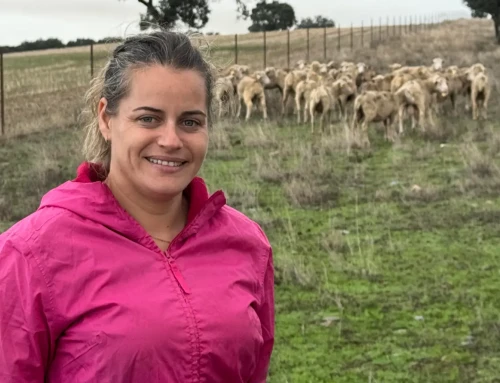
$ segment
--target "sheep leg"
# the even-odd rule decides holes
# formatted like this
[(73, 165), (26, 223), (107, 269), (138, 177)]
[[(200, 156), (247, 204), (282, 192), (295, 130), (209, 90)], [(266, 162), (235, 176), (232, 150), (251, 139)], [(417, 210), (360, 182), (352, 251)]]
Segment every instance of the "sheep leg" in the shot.
[(419, 106), (418, 109), (419, 115), (418, 113), (418, 118), (419, 124), (423, 132), (425, 132), (425, 117), (428, 112), (426, 111), (425, 107)]
[(342, 120), (344, 119), (345, 111), (345, 104), (342, 97), (340, 97), (339, 100), (339, 106), (340, 110), (339, 119)]
[(236, 113), (237, 118), (240, 118), (241, 117), (242, 101), (244, 101), (240, 98), (238, 98), (238, 104), (237, 115)]
[(403, 134), (403, 120), (405, 108), (405, 105), (400, 105), (398, 110), (399, 128), (399, 133), (400, 135)]
[(435, 127), (435, 122), (434, 122), (432, 110), (429, 107), (427, 110), (428, 120), (431, 126), (434, 127)]
[(222, 115), (223, 104), (222, 100), (219, 99), (219, 105), (218, 118), (220, 119)]
[(244, 100), (246, 107), (246, 115), (245, 120), (247, 121), (250, 119), (251, 113), (253, 107), (252, 98), (251, 96), (246, 96), (245, 95)]
[(282, 116), (284, 116), (285, 115), (287, 102), (289, 98), (290, 93), (288, 87), (285, 87), (284, 89), (282, 101)]
[(371, 144), (369, 139), (368, 130), (368, 120), (365, 118), (361, 126), (361, 133), (360, 131), (362, 142), (362, 146), (365, 147), (365, 143), (367, 148), (370, 148)]
[(476, 96), (475, 92), (472, 92), (471, 100), (472, 106), (472, 110), (473, 120), (477, 120), (478, 119), (477, 102)]
[(483, 102), (483, 116), (485, 120), (488, 118), (488, 114), (487, 111), (490, 94), (490, 92), (486, 90), (485, 95)]
[(314, 131), (315, 117), (315, 112), (314, 107), (312, 103), (311, 102), (309, 106), (309, 110), (311, 121), (311, 133), (315, 132)]
[(412, 130), (414, 130), (416, 126), (416, 119), (415, 115), (412, 115), (411, 120), (412, 118), (412, 122), (411, 126)]
[(354, 112), (352, 121), (351, 128), (353, 131), (357, 129), (358, 121), (358, 117), (356, 109), (355, 112)]
[(452, 107), (453, 115), (457, 116), (456, 115), (456, 97), (455, 93), (450, 93), (450, 100)]
[(301, 122), (301, 102), (300, 95), (296, 95), (296, 100), (295, 98), (296, 104), (297, 122), (299, 125)]
[(333, 133), (332, 128), (332, 109), (328, 109), (328, 112), (326, 114), (326, 124), (328, 124), (328, 128), (330, 129), (330, 134), (332, 134)]
[(386, 120), (386, 131), (387, 141), (394, 142), (395, 138), (394, 137), (394, 125), (395, 119), (393, 115)]
[(303, 118), (304, 123), (307, 123), (308, 121), (308, 115), (307, 110), (308, 112), (310, 102), (306, 100), (305, 102), (304, 109), (304, 120)]
[(322, 133), (324, 130), (324, 119), (325, 115), (324, 111), (323, 111), (320, 116), (320, 129)]
[(267, 120), (268, 118), (267, 109), (266, 100), (264, 95), (261, 95), (260, 100), (260, 104), (262, 111), (264, 120)]
[(348, 108), (349, 104), (347, 98), (346, 98), (344, 102), (344, 119), (343, 117), (344, 122), (346, 122), (348, 118)]

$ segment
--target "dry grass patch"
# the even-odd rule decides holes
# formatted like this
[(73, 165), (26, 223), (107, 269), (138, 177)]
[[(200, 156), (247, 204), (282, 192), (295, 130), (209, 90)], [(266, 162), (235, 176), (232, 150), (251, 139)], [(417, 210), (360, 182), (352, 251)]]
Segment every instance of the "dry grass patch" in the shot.
[(243, 145), (248, 148), (266, 148), (273, 149), (277, 148), (277, 139), (276, 135), (275, 126), (267, 124), (259, 124), (246, 127), (243, 127), (244, 132)]
[(283, 211), (282, 218), (280, 222), (283, 228), (282, 235), (277, 239), (276, 248), (281, 250), (274, 253), (275, 261), (275, 279), (277, 284), (283, 284), (281, 283), (296, 285), (304, 287), (316, 287), (317, 281), (317, 275), (314, 266), (310, 261), (308, 256), (298, 251), (299, 245), (298, 231), (295, 227), (287, 211)]
[[(497, 193), (500, 186), (500, 168), (493, 155), (486, 150), (481, 150), (478, 145), (472, 142), (468, 142), (461, 145), (459, 149), (464, 166), (463, 177), (458, 183), (458, 187), (464, 192), (472, 192), (473, 194), (482, 193), (488, 194), (492, 192)], [(497, 147), (498, 143), (494, 142), (494, 147)]]
[(279, 159), (280, 152), (277, 152), (276, 154), (265, 157), (257, 153), (254, 155), (253, 160), (252, 167), (254, 170), (255, 178), (268, 182), (280, 184), (284, 182), (287, 179), (288, 175), (282, 164)]
[(336, 230), (332, 230), (324, 234), (321, 243), (323, 248), (329, 256), (331, 264), (335, 270), (341, 271), (350, 274), (371, 279), (380, 275), (380, 258), (375, 251), (373, 238), (368, 235), (363, 236), (358, 231), (352, 234), (347, 232), (343, 232)]
[(340, 196), (340, 178), (339, 171), (332, 159), (326, 152), (317, 148), (311, 143), (303, 143), (295, 148), (295, 154), (291, 161), (292, 165), (289, 175), (283, 185), (287, 197), (293, 205), (301, 207), (309, 207), (329, 205), (336, 202)]

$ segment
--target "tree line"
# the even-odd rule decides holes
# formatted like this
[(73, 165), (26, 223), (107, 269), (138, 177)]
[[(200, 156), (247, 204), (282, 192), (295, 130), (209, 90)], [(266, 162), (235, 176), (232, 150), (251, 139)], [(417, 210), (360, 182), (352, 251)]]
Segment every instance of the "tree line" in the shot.
[(79, 38), (75, 40), (72, 40), (65, 44), (60, 39), (54, 38), (42, 39), (38, 39), (34, 41), (26, 41), (16, 46), (0, 46), (0, 52), (6, 53), (21, 52), (38, 50), (84, 46), (87, 46), (93, 44), (112, 43), (121, 41), (121, 38), (115, 37), (110, 37), (97, 40), (86, 38)]

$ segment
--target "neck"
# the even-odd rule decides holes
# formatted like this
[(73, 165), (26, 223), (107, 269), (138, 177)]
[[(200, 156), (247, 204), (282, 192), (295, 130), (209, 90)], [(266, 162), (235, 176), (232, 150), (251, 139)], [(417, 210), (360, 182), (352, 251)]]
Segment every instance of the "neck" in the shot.
[(160, 248), (165, 248), (184, 227), (187, 221), (188, 207), (188, 202), (181, 193), (166, 200), (159, 200), (155, 201), (146, 198), (138, 192), (121, 185), (125, 184), (115, 177), (110, 173), (104, 183), (108, 186), (119, 203), (145, 230), (157, 243)]

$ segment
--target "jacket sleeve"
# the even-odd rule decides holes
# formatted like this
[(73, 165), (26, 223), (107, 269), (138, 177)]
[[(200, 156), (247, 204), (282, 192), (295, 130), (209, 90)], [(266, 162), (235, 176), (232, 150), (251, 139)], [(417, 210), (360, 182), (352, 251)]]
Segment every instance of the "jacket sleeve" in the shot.
[(48, 299), (47, 288), (42, 275), (34, 259), (20, 251), (13, 242), (0, 236), (0, 382), (5, 383), (43, 383), (50, 350), (50, 335), (48, 323), (45, 313), (44, 300)]
[(259, 358), (255, 372), (249, 383), (262, 383), (266, 382), (272, 352), (274, 344), (275, 318), (274, 295), (274, 271), (272, 253), (272, 249), (270, 249), (265, 274), (263, 288), (263, 299), (257, 313), (261, 321), (263, 338), (264, 342), (260, 352)]

